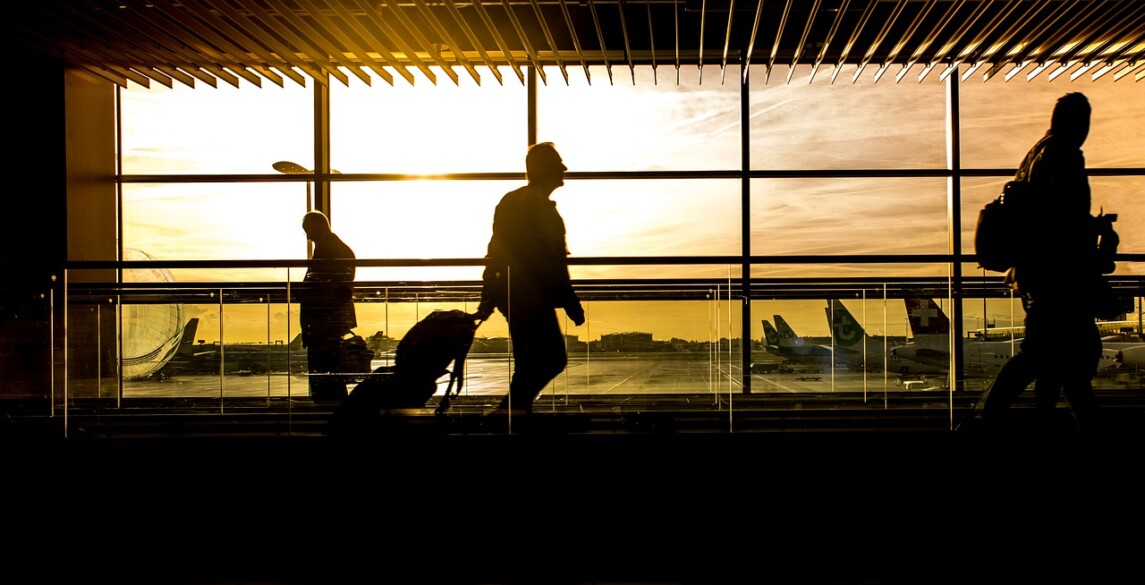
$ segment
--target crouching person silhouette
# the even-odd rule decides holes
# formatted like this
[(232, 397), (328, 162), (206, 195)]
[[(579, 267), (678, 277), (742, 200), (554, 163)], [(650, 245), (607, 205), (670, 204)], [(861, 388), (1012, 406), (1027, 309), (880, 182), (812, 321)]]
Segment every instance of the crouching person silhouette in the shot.
[(302, 344), (307, 350), (310, 396), (317, 401), (340, 401), (347, 396), (346, 382), (338, 373), (342, 338), (348, 334), (357, 326), (355, 309), (352, 297), (352, 282), (355, 277), (355, 267), (351, 264), (331, 260), (355, 259), (354, 251), (332, 232), (328, 217), (318, 210), (304, 214), (302, 225), (308, 239), (314, 243), (313, 253), (299, 293)]
[(585, 318), (581, 303), (571, 284), (567, 261), (566, 229), (563, 220), (550, 196), (563, 182), (566, 167), (552, 142), (543, 142), (530, 147), (526, 156), (527, 185), (505, 194), (496, 207), (483, 277), (482, 301), (474, 315), (475, 319), (486, 320), (496, 308), (507, 319), (512, 347), (514, 368), (508, 393), (494, 412), (532, 412), (534, 399), (567, 365), (566, 347), (555, 309), (563, 309), (576, 326), (583, 325)]

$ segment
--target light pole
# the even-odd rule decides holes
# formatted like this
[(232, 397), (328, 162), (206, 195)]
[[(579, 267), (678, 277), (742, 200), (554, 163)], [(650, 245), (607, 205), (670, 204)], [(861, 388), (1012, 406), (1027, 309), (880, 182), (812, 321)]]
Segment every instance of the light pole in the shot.
[[(271, 166), (277, 171), (284, 174), (290, 174), (292, 175), (303, 174), (310, 175), (314, 172), (296, 163), (288, 161), (277, 161)], [(306, 185), (306, 212), (312, 211), (312, 205), (311, 182), (307, 180)]]
[[(289, 161), (279, 161), (272, 164), (273, 169), (281, 173), (291, 175), (312, 175), (313, 171), (308, 169), (297, 163)], [(306, 210), (308, 213), (313, 209), (311, 181), (306, 181)], [(307, 258), (312, 257), (312, 249), (313, 243), (307, 239)], [(339, 171), (331, 169), (331, 174), (340, 174)], [(325, 214), (329, 216), (329, 210)]]

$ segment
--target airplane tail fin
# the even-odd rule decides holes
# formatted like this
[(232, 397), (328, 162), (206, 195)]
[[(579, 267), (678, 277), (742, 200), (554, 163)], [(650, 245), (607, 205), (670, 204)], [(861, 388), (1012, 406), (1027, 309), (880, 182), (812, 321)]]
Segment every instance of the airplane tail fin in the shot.
[(837, 346), (847, 349), (861, 349), (861, 343), (868, 337), (864, 329), (840, 301), (836, 299), (830, 299), (825, 311), (828, 322), (834, 342)]
[(768, 346), (778, 346), (779, 342), (779, 334), (776, 329), (768, 320), (764, 319), (762, 322), (764, 333), (765, 344)]
[(916, 337), (923, 335), (948, 335), (950, 331), (949, 319), (938, 304), (931, 298), (905, 298), (905, 302), (911, 334)]
[(183, 356), (192, 354), (199, 318), (194, 317), (189, 319), (184, 328), (181, 340), (175, 355)]
[(295, 351), (303, 349), (302, 342), (302, 335), (300, 331), (291, 341), (288, 346), (288, 351)]
[(788, 323), (779, 315), (777, 314), (773, 316), (779, 340), (796, 340), (798, 337)]

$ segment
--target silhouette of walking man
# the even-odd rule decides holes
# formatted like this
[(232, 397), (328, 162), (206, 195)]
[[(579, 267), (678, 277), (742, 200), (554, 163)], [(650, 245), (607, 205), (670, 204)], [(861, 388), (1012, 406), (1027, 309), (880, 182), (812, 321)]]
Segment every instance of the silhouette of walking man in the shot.
[(971, 426), (995, 426), (999, 418), (1035, 379), (1035, 403), (1041, 416), (1051, 415), (1060, 392), (1064, 393), (1075, 422), (1082, 429), (1092, 426), (1100, 408), (1092, 387), (1103, 347), (1094, 317), (1099, 313), (1098, 294), (1102, 281), (1102, 265), (1098, 259), (1096, 223), (1090, 213), (1091, 197), (1082, 147), (1090, 129), (1091, 106), (1082, 93), (1068, 93), (1058, 99), (1053, 110), (1050, 129), (1026, 154), (1014, 178), (1030, 183), (1032, 197), (1023, 213), (1025, 245), (1006, 279), (1019, 294), (1025, 310), (1025, 335), (1018, 352), (1007, 361), (976, 405)]
[(543, 142), (530, 147), (526, 156), (527, 185), (505, 194), (496, 207), (483, 278), (482, 300), (474, 316), (478, 320), (486, 319), (496, 307), (508, 321), (514, 364), (508, 395), (497, 406), (497, 411), (518, 410), (531, 414), (534, 398), (568, 365), (565, 341), (554, 310), (561, 307), (577, 326), (584, 323), (585, 317), (581, 303), (571, 284), (567, 262), (566, 226), (549, 196), (564, 183), (564, 173), (567, 169), (552, 142)]
[(351, 284), (355, 277), (355, 265), (329, 261), (355, 258), (354, 251), (332, 232), (328, 217), (318, 210), (304, 214), (302, 225), (308, 239), (314, 243), (313, 253), (299, 293), (302, 343), (307, 350), (310, 394), (314, 400), (335, 401), (344, 399), (347, 395), (346, 381), (338, 375), (341, 341), (357, 324)]

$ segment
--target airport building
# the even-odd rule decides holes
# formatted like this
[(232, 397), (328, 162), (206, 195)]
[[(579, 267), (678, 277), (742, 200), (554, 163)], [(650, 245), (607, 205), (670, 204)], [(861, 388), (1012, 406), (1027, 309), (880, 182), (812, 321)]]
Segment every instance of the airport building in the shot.
[[(6, 449), (17, 461), (12, 504), (30, 511), (19, 527), (33, 537), (72, 521), (56, 507), (76, 505), (85, 528), (117, 524), (112, 508), (132, 510), (131, 539), (63, 549), (78, 575), (114, 577), (102, 558), (134, 577), (131, 545), (160, 566), (151, 582), (348, 582), (376, 560), (428, 569), (450, 555), (451, 536), (425, 524), (463, 516), (468, 549), (438, 575), (445, 582), (912, 582), (978, 576), (988, 559), (944, 564), (966, 552), (950, 530), (993, 479), (1052, 508), (1040, 491), (1062, 461), (1111, 481), (1130, 469), (1088, 454), (1064, 396), (1047, 420), (1036, 412), (1032, 389), (1017, 399), (1006, 437), (968, 438), (956, 430), (1022, 341), (1025, 309), (1001, 272), (982, 269), (975, 248), (975, 222), (1048, 128), (1059, 97), (1082, 92), (1093, 108), (1084, 154), (1093, 215), (1115, 213), (1120, 243), (1109, 283), (1123, 310), (1105, 319), (1095, 392), (1114, 424), (1099, 446), (1122, 458), (1139, 446), (1145, 384), (1145, 3), (1134, 0), (501, 1), (209, 0), (142, 2), (42, 0), (9, 5), (2, 19), (10, 76), (7, 228), (0, 257), (0, 398)], [(514, 378), (514, 342), (502, 311), (479, 323), (467, 360), (453, 363), (424, 407), (379, 410), (362, 445), (336, 444), (328, 429), (338, 405), (311, 399), (298, 301), (312, 251), (301, 225), (304, 213), (321, 210), (355, 254), (352, 300), (377, 373), (391, 374), (404, 334), (434, 311), (477, 311), (495, 209), (503, 195), (526, 184), (525, 154), (540, 142), (553, 142), (568, 170), (551, 197), (565, 225), (570, 279), (584, 307), (584, 324), (557, 308), (568, 364), (540, 393), (531, 414), (489, 415)], [(210, 531), (203, 574), (173, 568), (196, 539), (182, 530), (164, 547), (138, 535), (172, 531), (144, 509), (174, 514), (173, 499), (189, 507), (191, 528)], [(298, 501), (364, 519), (371, 538), (337, 548), (293, 529), (322, 530), (321, 520), (297, 510)], [(922, 510), (925, 539), (899, 533), (878, 547), (861, 528), (887, 518), (906, 524)], [(228, 522), (253, 509), (263, 566), (237, 550), (249, 544)], [(375, 532), (396, 522), (409, 537), (385, 554)], [(653, 549), (656, 562), (636, 564), (626, 531)], [(488, 505), (487, 514), (449, 515), (454, 498)], [(476, 533), (476, 525), (512, 532), (502, 547)], [(828, 532), (854, 546), (832, 541), (822, 558), (808, 543)], [(1020, 512), (1024, 542), (1043, 537)], [(372, 371), (342, 372), (354, 388)], [(372, 472), (342, 468), (349, 453)], [(982, 528), (977, 535), (1003, 547), (1001, 535)], [(227, 559), (252, 573), (222, 573)], [(374, 504), (401, 508), (389, 520)]]

